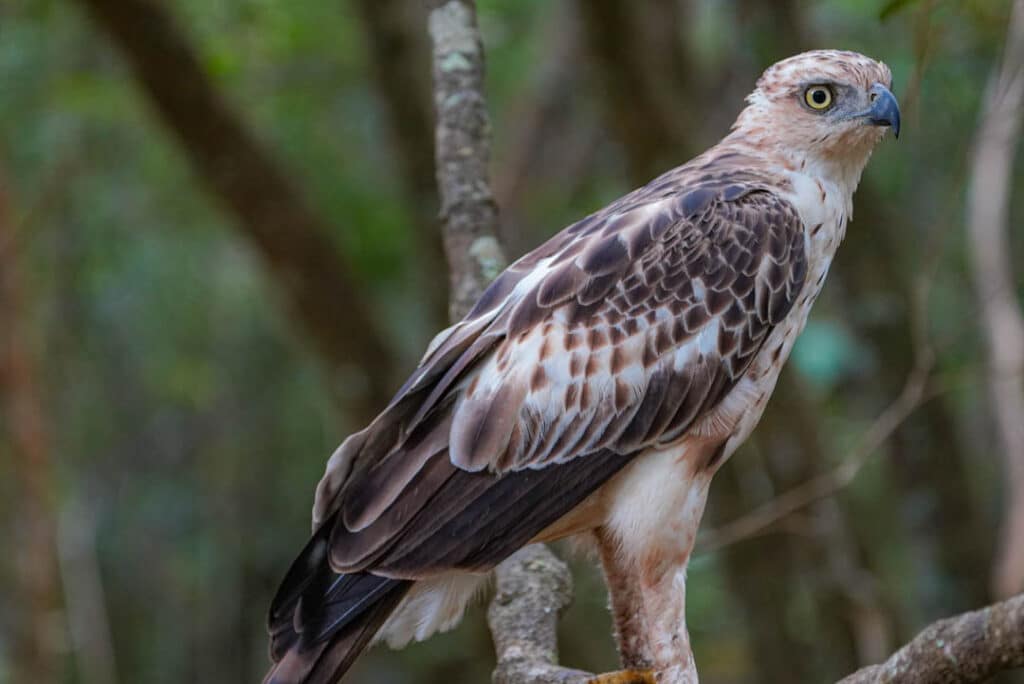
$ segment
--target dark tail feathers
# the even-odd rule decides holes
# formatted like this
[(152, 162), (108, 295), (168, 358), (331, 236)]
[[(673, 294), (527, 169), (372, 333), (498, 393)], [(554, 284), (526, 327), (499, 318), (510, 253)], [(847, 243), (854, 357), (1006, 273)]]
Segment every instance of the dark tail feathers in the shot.
[(271, 605), (268, 621), (270, 636), (270, 654), (275, 663), (264, 680), (264, 684), (335, 684), (366, 647), (412, 585), (411, 581), (381, 577), (367, 573), (338, 574), (331, 571), (328, 560), (327, 542), (333, 522), (329, 518), (314, 535), (287, 573)]

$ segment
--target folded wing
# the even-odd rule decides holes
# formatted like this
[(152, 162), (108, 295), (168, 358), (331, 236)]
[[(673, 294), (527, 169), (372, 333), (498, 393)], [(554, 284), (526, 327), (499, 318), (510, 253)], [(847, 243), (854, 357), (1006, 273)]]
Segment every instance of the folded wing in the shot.
[(803, 227), (793, 207), (760, 184), (727, 175), (688, 186), (652, 184), (567, 229), (513, 265), (493, 283), (467, 318), (439, 335), (414, 373), (389, 406), (367, 429), (350, 437), (332, 458), (317, 492), (314, 517), (319, 529), (286, 578), (271, 609), (272, 655), (279, 660), (293, 651), (325, 651), (356, 624), (380, 617), (370, 610), (386, 601), (392, 610), (410, 581), (455, 569), (488, 570), (564, 515), (648, 446), (673, 442), (720, 400), (739, 379), (773, 327), (788, 313), (803, 285), (806, 269)]

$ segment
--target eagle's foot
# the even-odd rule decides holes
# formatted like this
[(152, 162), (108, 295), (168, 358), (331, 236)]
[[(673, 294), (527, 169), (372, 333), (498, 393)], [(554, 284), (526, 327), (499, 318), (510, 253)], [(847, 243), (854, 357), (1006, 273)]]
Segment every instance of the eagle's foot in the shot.
[(636, 670), (630, 669), (600, 674), (588, 680), (586, 684), (656, 684), (656, 678), (653, 670)]

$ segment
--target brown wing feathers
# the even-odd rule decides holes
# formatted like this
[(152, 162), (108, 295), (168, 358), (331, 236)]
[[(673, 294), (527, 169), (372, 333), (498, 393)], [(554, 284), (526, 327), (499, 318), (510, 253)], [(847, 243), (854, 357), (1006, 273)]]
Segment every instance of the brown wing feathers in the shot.
[(719, 402), (741, 375), (773, 326), (787, 313), (802, 286), (805, 270), (802, 228), (793, 208), (768, 192), (729, 178), (712, 179), (684, 193), (660, 180), (566, 230), (500, 275), (466, 320), (441, 339), (388, 408), (353, 445), (350, 472), (342, 485), (327, 488), (316, 508), (329, 516), (287, 575), (271, 609), (272, 653), (279, 682), (328, 682), (344, 671), (408, 589), (409, 581), (451, 569), (488, 570), (564, 515), (621, 469), (643, 446), (676, 439), (702, 414)]

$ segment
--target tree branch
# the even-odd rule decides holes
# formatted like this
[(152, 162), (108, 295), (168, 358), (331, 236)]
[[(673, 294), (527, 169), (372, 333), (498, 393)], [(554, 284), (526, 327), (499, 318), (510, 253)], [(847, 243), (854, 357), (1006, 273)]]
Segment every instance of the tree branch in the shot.
[(441, 212), (444, 240), (451, 278), (450, 317), (454, 321), (465, 315), (490, 281), (505, 268), (506, 259), (497, 238), (497, 207), (489, 184), (490, 126), (484, 94), (484, 57), (473, 0), (430, 0), (428, 24), (433, 48), (434, 99), (437, 119), (435, 136), (436, 175), (441, 197)]
[(572, 578), (569, 568), (543, 545), (537, 544), (524, 548), (505, 561), (499, 569), (496, 594), (490, 605), (487, 615), (499, 663), (493, 675), (493, 684), (584, 684), (593, 676), (588, 673), (558, 666), (557, 639), (558, 620), (572, 601)]
[[(489, 183), (490, 127), (484, 95), (485, 60), (473, 0), (430, 0), (428, 22), (433, 48), (434, 99), (437, 112), (436, 147), (436, 171), (442, 206), (442, 230), (451, 273), (450, 316), (454, 322), (466, 314), (487, 285), (507, 264), (497, 236), (497, 208)], [(579, 684), (589, 679), (586, 673), (557, 666), (557, 618), (573, 597), (569, 568), (542, 545), (532, 545), (518, 552), (499, 566), (496, 571), (498, 591), (487, 613), (499, 659), (494, 675), (494, 684)]]
[(1001, 671), (1024, 666), (1024, 594), (989, 607), (933, 623), (882, 664), (866, 667), (841, 680), (840, 684), (876, 684), (890, 682), (914, 682), (918, 684), (961, 683), (982, 682)]
[(391, 366), (391, 357), (360, 292), (341, 259), (328, 225), (316, 215), (268, 153), (219, 96), (203, 69), (184, 35), (164, 5), (150, 0), (79, 0), (114, 41), (131, 66), (140, 87), (150, 99), (161, 119), (180, 141), (191, 164), (235, 217), (237, 227), (262, 257), (283, 292), (292, 315), (307, 332), (317, 350), (337, 379), (342, 371), (361, 366), (372, 370), (366, 374), (366, 392), (357, 405), (361, 417), (372, 417), (372, 411), (388, 402), (393, 389), (387, 373), (377, 372)]

